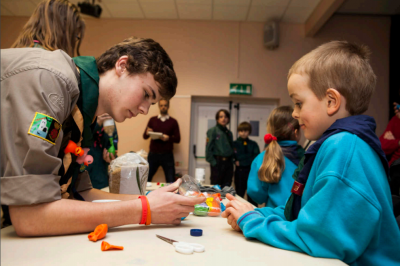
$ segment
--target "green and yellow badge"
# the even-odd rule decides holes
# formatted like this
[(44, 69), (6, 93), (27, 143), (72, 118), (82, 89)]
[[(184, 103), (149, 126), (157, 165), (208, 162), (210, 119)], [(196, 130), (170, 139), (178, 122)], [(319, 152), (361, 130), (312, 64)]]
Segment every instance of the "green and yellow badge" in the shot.
[(59, 133), (61, 129), (61, 125), (57, 120), (52, 117), (49, 116), (42, 113), (36, 112), (31, 124), (31, 125), (28, 131), (28, 134), (42, 139), (54, 145), (59, 135)]

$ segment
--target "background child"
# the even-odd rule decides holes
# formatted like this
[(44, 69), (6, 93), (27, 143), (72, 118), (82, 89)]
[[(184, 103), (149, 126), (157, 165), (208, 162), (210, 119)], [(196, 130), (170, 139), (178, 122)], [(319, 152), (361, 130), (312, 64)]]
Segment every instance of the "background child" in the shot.
[(297, 142), (300, 138), (298, 121), (292, 117), (293, 108), (289, 106), (282, 106), (273, 110), (270, 115), (267, 122), (267, 134), (265, 139), (267, 146), (265, 150), (255, 158), (251, 166), (248, 182), (248, 194), (253, 200), (259, 204), (266, 203), (266, 206), (274, 208), (284, 204), (290, 195), (290, 190), (294, 181), (292, 176), (300, 160), (304, 154), (304, 150)]
[(211, 128), (207, 131), (206, 154), (206, 161), (210, 163), (211, 173), (210, 179), (212, 185), (218, 184), (222, 188), (226, 186), (231, 186), (232, 182), (233, 174), (233, 136), (231, 131), (227, 127), (230, 121), (230, 113), (224, 109), (220, 109), (216, 114), (216, 119), (217, 125)]
[[(239, 138), (233, 142), (234, 152), (234, 158), (236, 167), (235, 172), (235, 178), (234, 180), (236, 193), (243, 198), (247, 189), (247, 183), (249, 175), (250, 169), (251, 164), (254, 159), (260, 152), (258, 144), (254, 141), (248, 138), (249, 134), (251, 134), (252, 128), (250, 123), (246, 122), (243, 122), (238, 125)], [(257, 203), (252, 200), (248, 193), (247, 200), (253, 205), (257, 206)]]
[(288, 92), (295, 105), (293, 117), (297, 119), (307, 139), (317, 140), (306, 152), (304, 161), (299, 163), (299, 169), (294, 176), (296, 180), (286, 206), (280, 206), (274, 209), (268, 207), (256, 210), (249, 204), (234, 200), (228, 203), (223, 216), (228, 218), (228, 223), (237, 230), (241, 229), (246, 237), (259, 239), (263, 242), (279, 248), (306, 253), (313, 256), (339, 259), (350, 265), (399, 265), (400, 257), (400, 231), (393, 214), (393, 209), (388, 180), (388, 164), (375, 131), (376, 125), (373, 118), (361, 114), (367, 110), (376, 82), (376, 77), (368, 61), (369, 50), (364, 46), (359, 46), (343, 41), (335, 41), (320, 46), (297, 61), (289, 71)]

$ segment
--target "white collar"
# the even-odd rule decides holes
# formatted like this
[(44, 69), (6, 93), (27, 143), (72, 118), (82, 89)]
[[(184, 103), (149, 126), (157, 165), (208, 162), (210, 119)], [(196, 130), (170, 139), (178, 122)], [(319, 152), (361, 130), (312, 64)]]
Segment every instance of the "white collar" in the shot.
[(164, 122), (170, 118), (170, 116), (168, 114), (164, 116), (160, 114), (158, 115), (158, 119), (159, 119), (163, 122)]

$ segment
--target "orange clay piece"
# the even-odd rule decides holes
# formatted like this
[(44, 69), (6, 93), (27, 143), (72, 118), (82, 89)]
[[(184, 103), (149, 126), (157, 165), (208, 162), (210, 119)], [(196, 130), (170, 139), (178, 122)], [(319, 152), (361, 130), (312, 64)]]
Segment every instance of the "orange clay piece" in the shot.
[(221, 212), (220, 203), (218, 200), (214, 199), (211, 203), (211, 205), (208, 212), (208, 216), (219, 216)]
[(103, 239), (106, 235), (107, 231), (108, 233), (108, 228), (107, 224), (100, 224), (95, 228), (94, 232), (92, 232), (88, 235), (88, 239), (91, 241), (95, 242), (100, 239)]
[(102, 241), (101, 245), (101, 249), (102, 251), (113, 250), (111, 249), (118, 250), (122, 250), (124, 249), (123, 246), (117, 246), (111, 245), (108, 243), (104, 241)]
[(83, 156), (84, 154), (84, 152), (82, 148), (77, 146), (77, 144), (71, 140), (69, 140), (69, 142), (67, 146), (64, 150), (65, 155), (66, 154), (69, 153), (73, 153), (77, 156)]

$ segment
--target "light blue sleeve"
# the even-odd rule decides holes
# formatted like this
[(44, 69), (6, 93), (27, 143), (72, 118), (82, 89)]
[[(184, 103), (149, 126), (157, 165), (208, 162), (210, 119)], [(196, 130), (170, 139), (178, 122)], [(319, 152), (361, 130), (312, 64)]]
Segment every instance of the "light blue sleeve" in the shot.
[(361, 194), (355, 190), (337, 174), (327, 174), (318, 178), (313, 187), (313, 195), (300, 211), (298, 219), (292, 222), (287, 221), (283, 215), (284, 207), (258, 209), (254, 212), (263, 215), (244, 215), (238, 219), (238, 223), (246, 238), (254, 238), (276, 247), (292, 251), (303, 252), (315, 257), (336, 258), (347, 263), (353, 262), (363, 253), (374, 234), (380, 220), (380, 210), (376, 207)]
[[(248, 179), (247, 188), (247, 193), (256, 203), (261, 204), (262, 204), (268, 201), (268, 194), (269, 184), (265, 182), (260, 181), (258, 177), (258, 171), (261, 165), (260, 162), (262, 163), (263, 157), (265, 152), (264, 152), (260, 154), (253, 160), (251, 167), (251, 168)], [(266, 184), (261, 184), (264, 183)]]

